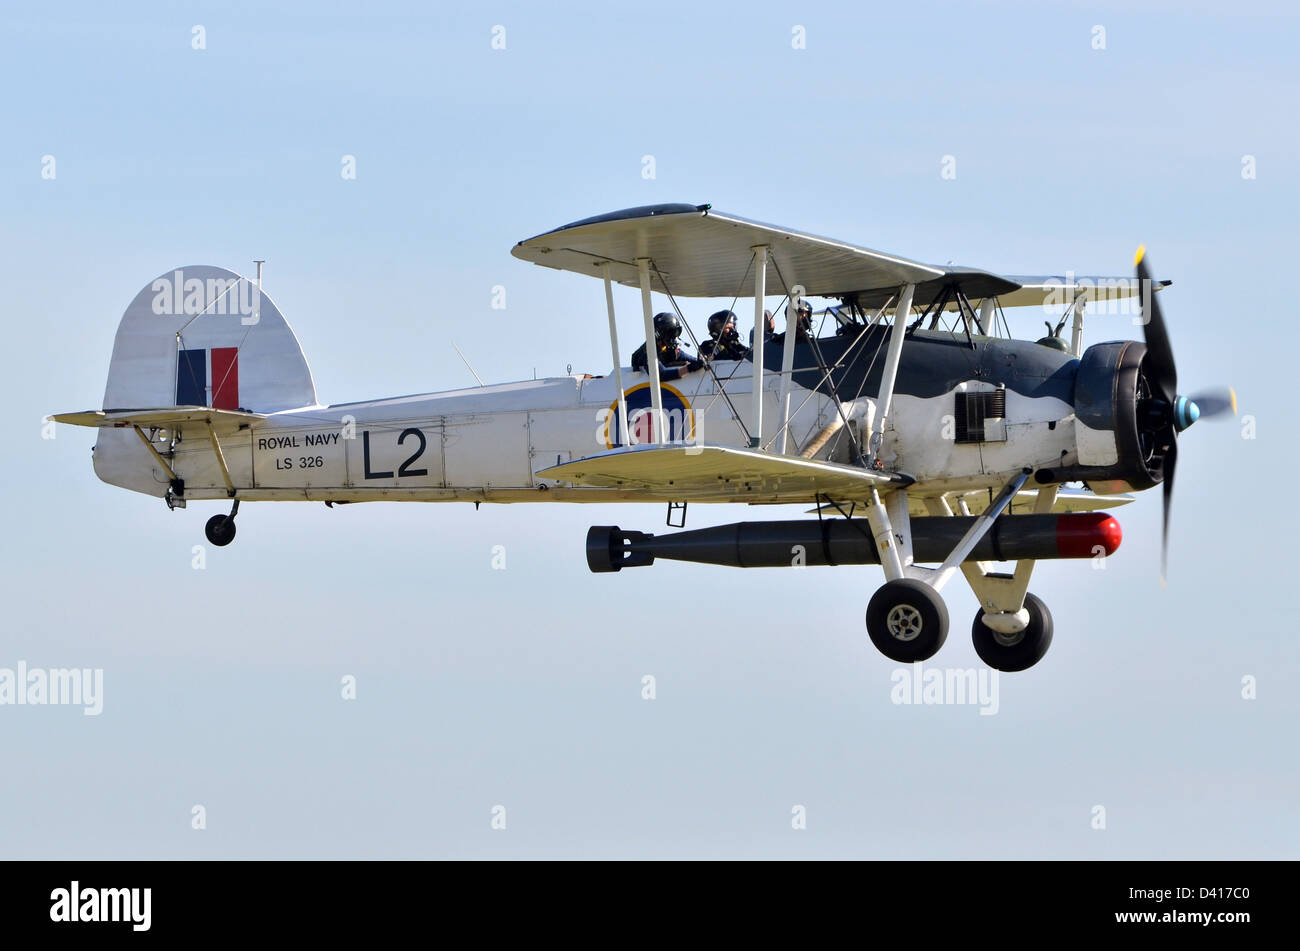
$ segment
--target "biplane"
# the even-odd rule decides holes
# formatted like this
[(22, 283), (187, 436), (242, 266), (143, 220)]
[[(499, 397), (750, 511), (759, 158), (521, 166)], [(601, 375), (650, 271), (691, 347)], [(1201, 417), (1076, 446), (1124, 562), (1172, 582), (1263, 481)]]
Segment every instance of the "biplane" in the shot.
[[(1053, 616), (1027, 586), (1037, 559), (1105, 558), (1121, 544), (1121, 526), (1106, 510), (1132, 501), (1129, 493), (1164, 485), (1165, 545), (1179, 434), (1200, 417), (1236, 409), (1231, 391), (1181, 397), (1165, 324), (1142, 252), (1131, 277), (1006, 276), (971, 267), (937, 266), (721, 213), (706, 205), (671, 204), (633, 208), (580, 220), (518, 243), (511, 253), (525, 262), (591, 276), (603, 282), (613, 370), (603, 375), (579, 374), (353, 403), (321, 405), (296, 335), (256, 280), (216, 266), (189, 266), (164, 273), (140, 291), (120, 318), (102, 410), (54, 416), (58, 422), (95, 427), (94, 470), (107, 483), (164, 499), (171, 509), (199, 500), (229, 500), (230, 511), (209, 518), (204, 532), (213, 546), (231, 543), (241, 501), (392, 501), (666, 503), (671, 533), (651, 534), (602, 524), (586, 534), (586, 559), (592, 572), (615, 572), (665, 559), (751, 568), (879, 564), (886, 580), (866, 605), (866, 629), (873, 644), (892, 661), (930, 659), (945, 642), (950, 624), (941, 589), (960, 572), (981, 604), (971, 628), (978, 656), (998, 671), (1022, 671), (1041, 659), (1053, 639)], [(653, 341), (654, 295), (666, 299), (698, 346), (677, 301), (689, 298), (752, 299), (755, 331), (748, 359), (704, 360), (699, 369), (663, 381), (656, 359), (639, 371), (623, 362), (612, 289), (614, 283), (639, 288), (645, 341)], [(685, 531), (686, 508), (691, 502), (813, 506), (814, 519), (757, 520)], [(1087, 306), (1099, 301), (1132, 305), (1142, 317), (1145, 340), (1081, 344)], [(1012, 340), (1003, 307), (1060, 307), (1059, 322), (1040, 340)], [(825, 300), (820, 331), (796, 334), (788, 316), (808, 297)], [(769, 299), (784, 298), (785, 333), (769, 334), (764, 314)]]

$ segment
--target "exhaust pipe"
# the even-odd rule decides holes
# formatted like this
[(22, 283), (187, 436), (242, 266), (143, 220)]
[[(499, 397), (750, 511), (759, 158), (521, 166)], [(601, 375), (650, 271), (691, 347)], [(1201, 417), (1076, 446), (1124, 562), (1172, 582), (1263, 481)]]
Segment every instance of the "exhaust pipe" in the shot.
[[(647, 566), (660, 559), (741, 567), (788, 567), (796, 563), (813, 566), (880, 564), (868, 519), (842, 519), (741, 522), (660, 536), (608, 526), (593, 526), (587, 534), (586, 551), (589, 568), (594, 573), (616, 572), (623, 568)], [(1114, 554), (1123, 538), (1119, 523), (1107, 513), (1008, 515), (999, 516), (965, 561), (1003, 561), (1080, 558)], [(916, 563), (943, 563), (975, 522), (976, 517), (920, 517), (911, 519), (913, 556)]]

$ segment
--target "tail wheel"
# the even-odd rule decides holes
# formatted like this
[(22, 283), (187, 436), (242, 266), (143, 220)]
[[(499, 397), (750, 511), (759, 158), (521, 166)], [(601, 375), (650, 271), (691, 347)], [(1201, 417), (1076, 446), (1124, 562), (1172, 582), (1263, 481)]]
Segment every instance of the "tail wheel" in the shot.
[(209, 542), (215, 546), (222, 547), (230, 544), (234, 539), (236, 532), (235, 518), (227, 515), (215, 515), (208, 520), (205, 526), (205, 534)]
[(930, 586), (912, 578), (887, 582), (872, 596), (866, 612), (866, 625), (870, 639), (879, 651), (892, 660), (907, 663), (926, 660), (933, 656), (945, 642), (949, 624), (947, 609), (939, 594)]
[(975, 649), (980, 658), (990, 667), (1003, 672), (1016, 672), (1025, 670), (1036, 664), (1044, 656), (1051, 644), (1053, 635), (1053, 621), (1051, 613), (1043, 602), (1030, 592), (1025, 595), (1024, 608), (1029, 612), (1029, 621), (1024, 631), (1009, 635), (996, 632), (983, 623), (983, 611), (977, 613), (972, 630), (972, 636)]

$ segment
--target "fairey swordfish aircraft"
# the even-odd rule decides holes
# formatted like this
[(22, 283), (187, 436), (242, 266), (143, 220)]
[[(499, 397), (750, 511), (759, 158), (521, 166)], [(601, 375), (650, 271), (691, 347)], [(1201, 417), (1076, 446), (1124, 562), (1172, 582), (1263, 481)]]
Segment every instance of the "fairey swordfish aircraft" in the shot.
[[(684, 528), (686, 503), (812, 504), (817, 518), (746, 522), (657, 535), (602, 525), (589, 529), (585, 553), (592, 572), (614, 572), (667, 559), (744, 567), (880, 564), (886, 579), (866, 607), (866, 628), (877, 649), (896, 662), (917, 662), (937, 653), (950, 626), (940, 591), (960, 570), (980, 602), (972, 633), (978, 655), (995, 670), (1018, 671), (1036, 664), (1051, 643), (1054, 622), (1045, 604), (1027, 590), (1036, 559), (1107, 557), (1120, 545), (1120, 526), (1104, 509), (1131, 501), (1127, 493), (1163, 484), (1166, 537), (1179, 434), (1200, 416), (1236, 409), (1230, 390), (1191, 399), (1178, 395), (1173, 352), (1140, 249), (1134, 278), (1009, 277), (974, 268), (932, 265), (717, 212), (707, 205), (673, 204), (634, 208), (577, 221), (516, 244), (515, 258), (604, 280), (613, 370), (605, 376), (582, 374), (354, 403), (322, 405), (295, 334), (255, 280), (214, 265), (178, 268), (147, 284), (130, 303), (117, 330), (102, 410), (54, 416), (60, 422), (99, 428), (93, 467), (103, 482), (163, 498), (171, 509), (195, 500), (232, 500), (231, 510), (207, 521), (206, 536), (214, 546), (231, 543), (240, 501), (668, 502), (669, 527)], [(663, 294), (680, 317), (677, 298), (753, 298), (755, 347), (669, 369), (650, 358), (640, 370), (622, 364), (611, 282), (640, 287), (647, 354), (659, 353), (651, 295)], [(1097, 301), (1134, 307), (1146, 339), (1081, 345), (1086, 306)], [(1040, 341), (1012, 339), (1002, 307), (1060, 305), (1060, 321)], [(799, 324), (806, 296), (828, 299), (821, 334)], [(763, 306), (779, 294), (785, 297), (786, 332), (770, 333)], [(1070, 343), (1060, 338), (1072, 318)]]

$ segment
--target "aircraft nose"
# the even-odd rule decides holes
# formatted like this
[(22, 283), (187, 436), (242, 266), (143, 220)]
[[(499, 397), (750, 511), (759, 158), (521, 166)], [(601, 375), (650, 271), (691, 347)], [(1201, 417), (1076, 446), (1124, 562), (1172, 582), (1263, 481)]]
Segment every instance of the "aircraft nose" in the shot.
[(1176, 398), (1174, 417), (1175, 427), (1180, 432), (1184, 431), (1199, 419), (1201, 411), (1195, 402), (1185, 397), (1180, 396)]

